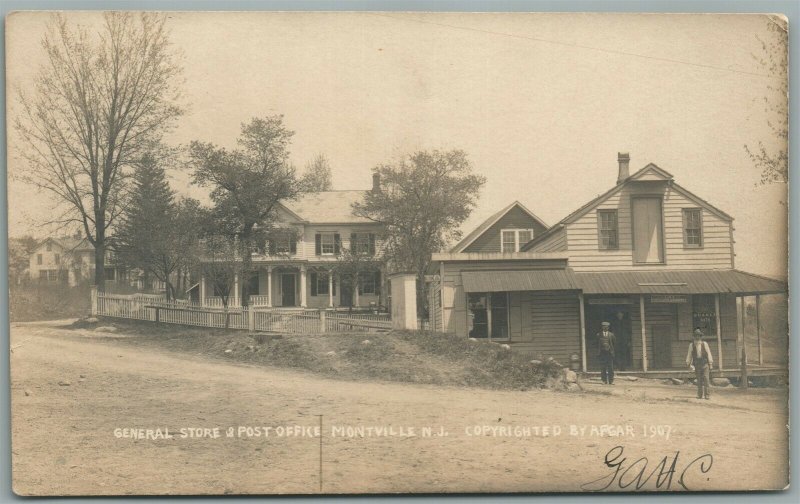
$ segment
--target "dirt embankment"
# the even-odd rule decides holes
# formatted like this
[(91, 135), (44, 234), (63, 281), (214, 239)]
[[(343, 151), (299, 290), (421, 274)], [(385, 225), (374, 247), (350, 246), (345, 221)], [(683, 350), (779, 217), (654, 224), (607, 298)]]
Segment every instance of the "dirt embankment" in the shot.
[(403, 332), (306, 335), (275, 335), (265, 334), (249, 335), (243, 331), (198, 328), (105, 318), (97, 323), (76, 322), (68, 327), (80, 331), (94, 331), (99, 327), (112, 327), (115, 335), (137, 336), (122, 339), (126, 344), (159, 348), (232, 361), (304, 370), (326, 376), (349, 380), (375, 379), (398, 382), (521, 390), (556, 385), (562, 369), (559, 363), (546, 360), (537, 363), (513, 352), (506, 346), (448, 335), (423, 332)]

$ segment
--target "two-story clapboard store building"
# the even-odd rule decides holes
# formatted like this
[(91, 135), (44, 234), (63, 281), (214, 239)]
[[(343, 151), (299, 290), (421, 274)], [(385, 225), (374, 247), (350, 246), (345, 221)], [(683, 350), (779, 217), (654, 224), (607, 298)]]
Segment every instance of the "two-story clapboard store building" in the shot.
[[(671, 174), (651, 163), (630, 176), (628, 154), (619, 154), (617, 184), (544, 231), (534, 231), (532, 239), (517, 249), (511, 247), (511, 233), (499, 232), (507, 238), (489, 239), (485, 242), (501, 240), (509, 246), (469, 249), (460, 244), (449, 253), (433, 255), (433, 273), (438, 280), (432, 289), (440, 295), (434, 301), (437, 325), (445, 332), (508, 343), (513, 349), (535, 355), (550, 356), (566, 364), (574, 354), (580, 357), (584, 371), (598, 368), (596, 335), (602, 321), (609, 320), (618, 339), (616, 360), (621, 369), (641, 371), (683, 368), (686, 350), (694, 327), (702, 327), (716, 358), (727, 368), (735, 367), (740, 354), (737, 341), (737, 297), (787, 292), (784, 282), (736, 270), (731, 216), (676, 183)], [(472, 243), (482, 243), (480, 235), (498, 232), (485, 222), (478, 236), (471, 234)], [(747, 349), (753, 357), (757, 349)]]
[[(307, 308), (367, 307), (385, 304), (385, 275), (381, 271), (361, 272), (357, 288), (353, 289), (348, 282), (342, 282), (335, 270), (343, 249), (357, 250), (366, 256), (377, 256), (381, 247), (380, 226), (368, 219), (353, 214), (352, 204), (362, 200), (367, 190), (337, 190), (303, 194), (295, 199), (283, 202), (278, 209), (278, 221), (281, 226), (294, 229), (294, 237), (281, 243), (269, 243), (264, 250), (254, 251), (252, 258), (253, 270), (247, 279), (236, 277), (230, 302), (233, 307), (241, 304), (242, 281), (249, 282), (250, 304), (254, 306), (281, 308), (303, 307)], [(220, 306), (221, 300), (211, 281), (203, 275), (197, 288), (202, 305)], [(373, 177), (373, 191), (380, 191), (380, 181), (377, 175)]]

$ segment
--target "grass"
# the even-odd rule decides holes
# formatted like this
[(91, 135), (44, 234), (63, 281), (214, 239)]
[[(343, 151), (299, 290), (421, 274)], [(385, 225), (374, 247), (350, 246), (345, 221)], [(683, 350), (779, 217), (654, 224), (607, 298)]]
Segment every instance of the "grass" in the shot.
[(25, 286), (13, 286), (9, 292), (9, 319), (13, 322), (19, 322), (39, 320), (49, 320), (85, 316), (90, 310), (90, 291), (88, 285), (73, 287), (61, 284), (33, 283)]
[(249, 335), (243, 331), (201, 328), (114, 319), (106, 319), (97, 324), (89, 324), (81, 320), (70, 326), (75, 329), (87, 329), (103, 325), (114, 325), (120, 334), (133, 335), (137, 337), (114, 339), (128, 344), (152, 347), (246, 363), (296, 369), (345, 380), (378, 380), (454, 386), (471, 386), (494, 389), (526, 389), (556, 386), (562, 367), (547, 361), (532, 365), (529, 359), (493, 343), (475, 341), (451, 335), (427, 332), (395, 331), (384, 333), (340, 333), (320, 335)]

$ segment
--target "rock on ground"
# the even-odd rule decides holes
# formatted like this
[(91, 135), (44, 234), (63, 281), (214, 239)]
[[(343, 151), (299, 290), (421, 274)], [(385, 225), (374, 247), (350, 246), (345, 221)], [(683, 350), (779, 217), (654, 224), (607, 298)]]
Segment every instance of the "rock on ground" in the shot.
[(712, 378), (711, 382), (713, 386), (717, 386), (724, 387), (730, 385), (730, 380), (727, 378)]
[(564, 381), (567, 383), (576, 383), (577, 381), (577, 373), (567, 368), (563, 369)]
[(90, 324), (98, 323), (99, 321), (99, 319), (95, 317), (89, 317), (85, 319), (86, 324), (87, 323), (92, 323)]
[(684, 383), (683, 380), (676, 378), (671, 378), (670, 380), (672, 384), (678, 385), (682, 385)]
[(108, 332), (113, 333), (117, 331), (117, 328), (113, 326), (99, 326), (94, 329), (94, 331), (101, 332)]

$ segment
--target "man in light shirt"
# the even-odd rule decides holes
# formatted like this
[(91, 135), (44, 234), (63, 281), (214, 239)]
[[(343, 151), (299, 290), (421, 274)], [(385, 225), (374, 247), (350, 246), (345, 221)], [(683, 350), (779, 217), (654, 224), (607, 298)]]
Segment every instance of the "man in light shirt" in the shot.
[(687, 364), (692, 370), (696, 372), (696, 381), (698, 389), (697, 394), (698, 399), (710, 399), (710, 372), (713, 366), (713, 357), (708, 345), (703, 339), (704, 334), (700, 328), (696, 328), (693, 335), (693, 341), (689, 346), (686, 360)]

